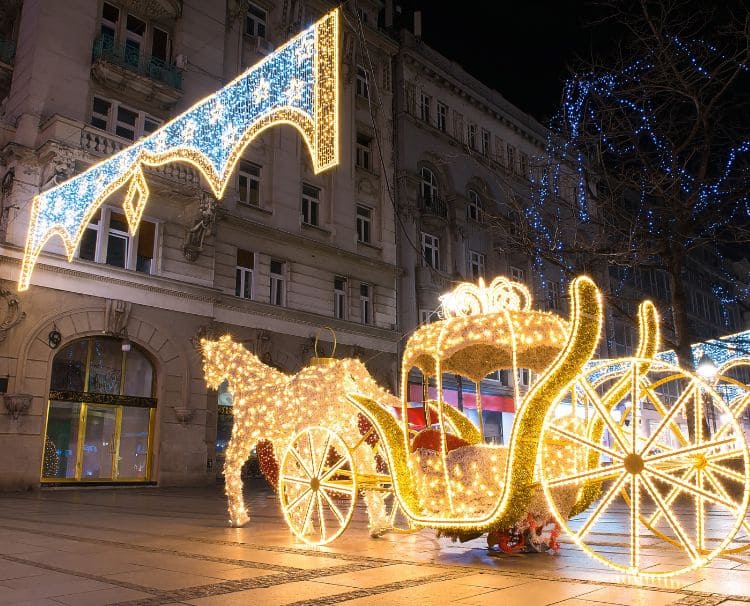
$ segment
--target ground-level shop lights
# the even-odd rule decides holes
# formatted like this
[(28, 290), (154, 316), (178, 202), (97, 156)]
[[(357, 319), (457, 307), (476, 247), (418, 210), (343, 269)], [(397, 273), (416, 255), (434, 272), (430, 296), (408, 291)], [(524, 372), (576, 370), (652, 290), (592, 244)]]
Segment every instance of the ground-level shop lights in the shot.
[(337, 165), (339, 160), (339, 9), (334, 9), (220, 90), (206, 97), (150, 135), (59, 185), (36, 196), (33, 201), (18, 289), (22, 291), (28, 288), (35, 263), (45, 243), (55, 235), (61, 237), (69, 262), (73, 259), (76, 248), (90, 221), (106, 198), (127, 184), (123, 205), (131, 234), (135, 235), (149, 195), (149, 190), (143, 169), (180, 161), (190, 163), (200, 171), (217, 199), (221, 198), (243, 150), (259, 133), (277, 124), (289, 124), (299, 131), (311, 153), (313, 169), (317, 173)]
[[(553, 314), (532, 309), (529, 291), (503, 277), (489, 284), (463, 284), (444, 300), (443, 319), (418, 329), (408, 341), (402, 362), (402, 399), (379, 388), (360, 361), (344, 359), (308, 366), (295, 375), (286, 375), (268, 367), (228, 336), (203, 343), (205, 377), (212, 388), (227, 380), (237, 408), (236, 428), (227, 451), (227, 491), (231, 524), (244, 524), (249, 518), (242, 496), (241, 467), (258, 440), (269, 440), (279, 464), (277, 489), (285, 519), (296, 538), (314, 545), (327, 544), (345, 531), (360, 493), (365, 498), (373, 535), (391, 528), (435, 528), (443, 535), (460, 537), (487, 532), (491, 536), (516, 537), (519, 529), (562, 528), (588, 555), (630, 576), (669, 576), (697, 568), (726, 551), (744, 522), (750, 498), (750, 455), (734, 409), (729, 408), (710, 385), (694, 374), (654, 358), (660, 346), (659, 317), (654, 305), (646, 300), (639, 308), (640, 341), (635, 357), (591, 364), (600, 337), (603, 309), (600, 292), (588, 277), (579, 277), (570, 284), (571, 315), (567, 321)], [(458, 374), (478, 382), (491, 371), (527, 367), (540, 375), (520, 402), (508, 447), (485, 445), (473, 422), (442, 400), (442, 373)], [(437, 399), (427, 403), (437, 423), (414, 436), (408, 424), (407, 377), (413, 366), (437, 382)], [(625, 542), (620, 549), (600, 548), (611, 519), (625, 502)], [(727, 421), (713, 435), (703, 431), (702, 415), (708, 406), (716, 407)], [(660, 419), (649, 434), (640, 422), (645, 407)], [(684, 431), (684, 420), (695, 422), (694, 431)]]

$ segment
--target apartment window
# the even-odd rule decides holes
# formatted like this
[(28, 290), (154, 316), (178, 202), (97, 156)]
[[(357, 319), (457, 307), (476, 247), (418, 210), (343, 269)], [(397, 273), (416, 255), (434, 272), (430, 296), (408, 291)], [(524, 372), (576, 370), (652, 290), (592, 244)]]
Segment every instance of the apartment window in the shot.
[(239, 203), (254, 206), (259, 206), (260, 176), (261, 167), (248, 161), (241, 160), (238, 175), (238, 183)]
[(506, 155), (507, 163), (506, 165), (507, 169), (514, 172), (516, 170), (515, 163), (515, 154), (516, 150), (512, 145), (508, 144), (507, 146)]
[(531, 380), (531, 371), (527, 368), (519, 368), (518, 371), (518, 377), (519, 385), (525, 387), (529, 387)]
[(362, 134), (357, 134), (356, 143), (356, 166), (357, 166), (366, 170), (371, 170), (371, 151), (372, 141), (370, 137)]
[(529, 178), (529, 158), (527, 154), (522, 152), (519, 157), (520, 170), (520, 174), (524, 177)]
[(157, 27), (133, 14), (128, 13), (121, 19), (121, 10), (108, 2), (103, 3), (100, 30), (102, 48), (106, 50), (112, 50), (116, 45), (123, 50), (123, 58), (126, 63), (136, 68), (140, 66), (142, 58), (150, 53), (150, 57), (168, 64), (171, 56), (170, 34), (163, 29)]
[(436, 311), (432, 310), (424, 309), (419, 309), (419, 323), (422, 325), (431, 323), (440, 320), (439, 315)]
[(357, 241), (364, 243), (371, 243), (372, 221), (372, 209), (357, 204), (356, 209), (356, 221)]
[(454, 110), (453, 115), (453, 124), (454, 138), (460, 141), (463, 141), (464, 133), (464, 129), (463, 116), (461, 113)]
[(303, 183), (302, 200), (302, 220), (304, 224), (315, 226), (319, 226), (319, 217), (320, 189)]
[(369, 98), (369, 92), (367, 72), (363, 66), (359, 65), (357, 67), (356, 86), (355, 90), (357, 95), (365, 98)]
[(161, 125), (161, 121), (145, 113), (126, 107), (115, 101), (95, 96), (93, 100), (90, 124), (95, 127), (115, 134), (126, 139), (133, 141), (145, 135), (149, 135)]
[(422, 233), (422, 250), (424, 262), (427, 266), (437, 269), (439, 268), (439, 239), (433, 235), (423, 232)]
[(477, 222), (482, 222), (482, 204), (481, 199), (476, 191), (472, 190), (468, 190), (467, 194), (468, 198), (467, 211), (467, 219)]
[(360, 316), (362, 324), (372, 324), (372, 288), (369, 284), (361, 283), (360, 286)]
[(420, 100), (420, 119), (427, 123), (431, 123), (431, 106), (432, 98), (428, 95), (421, 91)]
[(520, 268), (511, 266), (510, 268), (510, 272), (512, 280), (522, 283), (526, 283), (526, 271)]
[(150, 274), (154, 268), (153, 264), (156, 254), (156, 224), (152, 221), (142, 219), (138, 230), (134, 237), (129, 234), (126, 216), (105, 206), (97, 212), (87, 226), (79, 244), (78, 258)]
[(561, 310), (561, 287), (560, 282), (556, 281), (550, 281), (548, 284), (548, 290), (547, 295), (549, 308), (553, 310)]
[(346, 319), (347, 306), (346, 302), (347, 280), (343, 277), (334, 277), (334, 317), (338, 319)]
[(420, 171), (421, 182), (420, 183), (420, 193), (423, 200), (427, 202), (431, 202), (437, 199), (438, 195), (438, 182), (434, 173), (429, 169), (423, 166)]
[(138, 112), (128, 109), (122, 106), (118, 106), (116, 115), (115, 134), (124, 138), (131, 140), (135, 140), (138, 120)]
[(485, 276), (485, 255), (475, 251), (469, 250), (469, 267), (471, 278), (475, 281)]
[(140, 62), (140, 57), (146, 31), (146, 23), (132, 14), (128, 14), (126, 20), (125, 53), (124, 57), (126, 62), (133, 66), (137, 67)]
[(237, 249), (236, 262), (235, 287), (235, 295), (242, 298), (251, 299), (253, 288), (253, 277), (255, 260), (254, 253), (247, 250)]
[(285, 305), (285, 264), (283, 261), (275, 260), (271, 260), (270, 265), (270, 302), (272, 305), (283, 306)]
[(251, 3), (248, 6), (245, 22), (245, 32), (247, 35), (254, 36), (261, 38), (265, 38), (266, 34), (267, 18), (267, 14), (265, 10)]
[(469, 123), (467, 132), (468, 136), (468, 144), (471, 149), (477, 149), (477, 125), (473, 123)]
[(446, 104), (437, 101), (437, 127), (441, 132), (446, 132), (447, 128), (447, 120), (448, 108)]
[(490, 153), (491, 136), (489, 131), (485, 129), (482, 129), (481, 136), (481, 152), (485, 157), (489, 157)]

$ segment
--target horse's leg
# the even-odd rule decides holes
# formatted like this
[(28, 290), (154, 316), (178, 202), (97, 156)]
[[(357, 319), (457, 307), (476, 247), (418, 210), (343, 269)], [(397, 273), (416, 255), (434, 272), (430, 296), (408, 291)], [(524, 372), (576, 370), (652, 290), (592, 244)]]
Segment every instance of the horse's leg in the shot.
[(225, 492), (228, 498), (228, 507), (231, 526), (236, 527), (242, 526), (250, 519), (244, 502), (243, 491), (243, 484), (241, 474), (243, 466), (248, 459), (255, 444), (251, 442), (238, 443), (233, 435), (227, 448), (224, 474), (225, 478)]

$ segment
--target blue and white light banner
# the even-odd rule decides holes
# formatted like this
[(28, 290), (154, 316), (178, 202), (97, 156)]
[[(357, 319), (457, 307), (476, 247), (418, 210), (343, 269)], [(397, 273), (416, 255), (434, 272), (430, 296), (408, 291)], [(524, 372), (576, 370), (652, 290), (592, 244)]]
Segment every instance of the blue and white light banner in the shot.
[(106, 198), (124, 185), (128, 185), (123, 205), (131, 233), (136, 233), (149, 193), (142, 166), (158, 166), (176, 161), (190, 162), (200, 170), (217, 198), (221, 198), (244, 148), (263, 130), (277, 124), (291, 124), (299, 130), (312, 156), (314, 172), (318, 173), (338, 164), (339, 38), (339, 13), (335, 9), (217, 92), (203, 99), (147, 137), (54, 188), (34, 197), (18, 290), (27, 290), (35, 263), (45, 243), (55, 235), (61, 236), (70, 261), (87, 225)]

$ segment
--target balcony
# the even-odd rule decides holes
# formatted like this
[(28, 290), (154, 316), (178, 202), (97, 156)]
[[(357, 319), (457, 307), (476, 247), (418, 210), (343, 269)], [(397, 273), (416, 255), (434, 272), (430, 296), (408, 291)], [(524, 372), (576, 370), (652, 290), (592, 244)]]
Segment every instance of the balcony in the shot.
[(94, 43), (92, 55), (92, 76), (100, 82), (117, 90), (125, 87), (132, 92), (139, 93), (145, 97), (169, 106), (174, 104), (182, 95), (182, 70), (155, 57), (142, 55), (139, 49), (124, 45), (115, 45), (110, 36), (100, 36)]
[(425, 197), (423, 196), (419, 196), (418, 201), (419, 210), (425, 215), (429, 215), (447, 220), (448, 214), (447, 205), (444, 200), (436, 196)]

